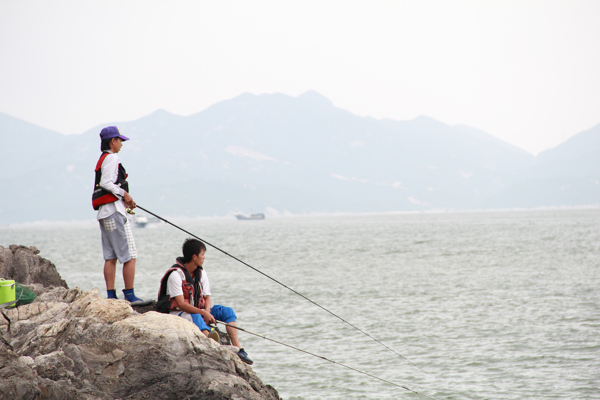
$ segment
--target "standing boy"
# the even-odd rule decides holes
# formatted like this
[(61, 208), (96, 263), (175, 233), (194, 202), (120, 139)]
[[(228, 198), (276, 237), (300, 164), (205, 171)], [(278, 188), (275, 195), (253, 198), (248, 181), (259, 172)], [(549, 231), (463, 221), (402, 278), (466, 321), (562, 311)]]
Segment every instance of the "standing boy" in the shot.
[(133, 209), (136, 205), (129, 193), (126, 171), (119, 161), (117, 154), (121, 149), (123, 141), (130, 139), (122, 135), (116, 126), (109, 126), (102, 129), (100, 134), (102, 154), (96, 165), (94, 190), (92, 200), (94, 210), (98, 210), (97, 219), (100, 225), (104, 262), (104, 274), (107, 291), (107, 297), (116, 299), (115, 282), (117, 258), (123, 265), (123, 276), (125, 287), (123, 291), (125, 299), (133, 305), (142, 305), (150, 303), (135, 296), (134, 290), (135, 265), (137, 256), (137, 252), (130, 225), (126, 215), (126, 207)]
[(241, 346), (236, 327), (236, 314), (231, 308), (218, 305), (212, 305), (209, 281), (206, 273), (203, 269), (206, 247), (201, 241), (190, 238), (184, 242), (182, 249), (183, 257), (176, 258), (176, 263), (166, 273), (161, 280), (158, 298), (157, 310), (161, 312), (182, 317), (193, 323), (208, 337), (211, 330), (207, 324), (216, 324), (215, 319), (224, 322), (232, 326), (225, 326), (232, 345), (240, 348), (237, 354), (243, 362), (251, 365), (253, 362)]

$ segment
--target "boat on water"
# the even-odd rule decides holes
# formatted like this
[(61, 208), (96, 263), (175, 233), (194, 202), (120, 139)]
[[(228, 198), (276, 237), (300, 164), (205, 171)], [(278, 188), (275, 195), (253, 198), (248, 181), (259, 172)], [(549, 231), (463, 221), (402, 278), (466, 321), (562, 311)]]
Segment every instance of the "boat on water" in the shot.
[(134, 216), (133, 220), (137, 228), (138, 227), (142, 228), (145, 227), (148, 223), (149, 221), (147, 216), (143, 214), (139, 214)]
[(262, 213), (256, 213), (248, 215), (241, 214), (237, 214), (235, 215), (238, 220), (263, 220), (265, 219), (265, 215)]
[(128, 216), (129, 222), (133, 224), (136, 228), (145, 228), (148, 224), (159, 223), (160, 221), (158, 218), (152, 217), (149, 218), (147, 215), (143, 214), (136, 214), (134, 215), (130, 215)]

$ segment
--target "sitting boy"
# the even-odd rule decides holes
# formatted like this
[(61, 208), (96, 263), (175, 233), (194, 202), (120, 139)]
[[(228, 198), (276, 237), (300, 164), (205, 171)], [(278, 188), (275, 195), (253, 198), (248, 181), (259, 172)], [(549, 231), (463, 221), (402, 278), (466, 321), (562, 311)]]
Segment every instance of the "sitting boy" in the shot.
[(243, 362), (251, 365), (253, 362), (241, 346), (238, 337), (237, 328), (231, 327), (236, 325), (236, 315), (231, 308), (218, 305), (212, 305), (209, 281), (206, 273), (203, 269), (206, 247), (201, 241), (190, 238), (185, 240), (182, 248), (183, 256), (176, 259), (176, 264), (171, 267), (162, 278), (159, 291), (157, 309), (161, 312), (182, 317), (195, 324), (207, 338), (212, 330), (207, 324), (215, 324), (218, 320), (233, 326), (225, 326), (232, 345), (240, 348), (237, 354)]

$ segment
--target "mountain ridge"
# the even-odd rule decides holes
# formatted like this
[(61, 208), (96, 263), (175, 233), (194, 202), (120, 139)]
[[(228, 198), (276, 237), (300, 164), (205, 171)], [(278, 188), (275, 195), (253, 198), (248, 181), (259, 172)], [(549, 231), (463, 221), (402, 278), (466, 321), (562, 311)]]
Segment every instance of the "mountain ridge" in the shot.
[[(462, 125), (451, 126), (427, 116), (420, 116), (407, 122), (358, 116), (338, 107), (317, 92), (310, 91), (296, 97), (279, 93), (255, 95), (248, 93), (215, 104), (197, 113), (183, 117), (160, 109), (134, 121), (104, 124), (77, 135), (64, 135), (21, 121), (18, 130), (5, 122), (6, 114), (0, 114), (1, 137), (8, 146), (0, 166), (5, 173), (0, 179), (0, 187), (12, 187), (16, 195), (0, 202), (0, 222), (25, 222), (42, 219), (85, 219), (95, 217), (90, 205), (93, 166), (99, 155), (99, 130), (104, 126), (115, 123), (130, 139), (118, 155), (130, 174), (132, 194), (137, 203), (155, 206), (170, 215), (178, 215), (184, 209), (187, 216), (220, 215), (251, 209), (258, 211), (269, 207), (292, 212), (375, 212), (444, 209), (462, 210), (527, 206), (576, 205), (598, 198), (600, 188), (584, 179), (600, 179), (600, 157), (580, 157), (576, 163), (564, 157), (535, 156), (477, 129)], [(568, 144), (567, 150), (556, 147), (553, 154), (581, 154), (577, 146), (600, 142), (598, 125)], [(574, 181), (568, 197), (563, 194), (567, 177)], [(539, 190), (535, 196), (523, 189), (528, 182)], [(37, 197), (44, 200), (45, 208), (35, 207)], [(176, 196), (183, 186), (188, 193), (185, 198)], [(19, 136), (24, 128), (26, 140)]]

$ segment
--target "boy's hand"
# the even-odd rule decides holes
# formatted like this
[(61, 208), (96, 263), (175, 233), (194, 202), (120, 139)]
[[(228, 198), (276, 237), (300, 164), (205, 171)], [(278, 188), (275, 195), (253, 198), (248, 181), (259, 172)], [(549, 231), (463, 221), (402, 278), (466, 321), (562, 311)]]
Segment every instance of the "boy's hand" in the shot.
[(136, 205), (132, 198), (127, 191), (124, 191), (123, 201), (128, 208), (133, 209), (137, 206)]
[(205, 310), (201, 310), (202, 312), (201, 314), (204, 320), (207, 324), (216, 324), (216, 320), (215, 319), (210, 313)]

